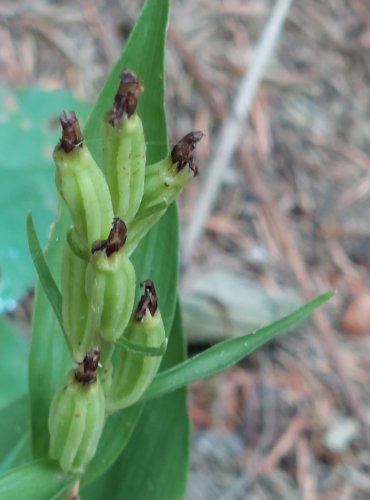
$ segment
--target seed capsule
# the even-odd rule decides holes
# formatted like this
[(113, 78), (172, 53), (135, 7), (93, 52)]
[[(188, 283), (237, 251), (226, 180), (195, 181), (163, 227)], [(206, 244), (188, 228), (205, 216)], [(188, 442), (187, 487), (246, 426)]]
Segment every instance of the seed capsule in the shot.
[(62, 129), (62, 137), (54, 152), (53, 156), (56, 166), (56, 184), (59, 192), (66, 202), (72, 216), (75, 234), (73, 238), (82, 251), (90, 248), (94, 241), (102, 238), (109, 230), (113, 214), (109, 190), (104, 176), (92, 157), (85, 143), (81, 133), (79, 123), (74, 112), (64, 112), (60, 118)]
[(125, 251), (124, 246), (126, 239), (126, 226), (122, 220), (115, 218), (108, 238), (97, 242), (93, 245), (91, 258), (87, 267), (85, 288), (89, 303), (88, 318), (91, 325), (104, 341), (113, 342), (121, 336), (129, 321), (134, 302), (136, 279), (135, 270)]
[(99, 357), (98, 349), (93, 349), (85, 356), (82, 367), (77, 371), (71, 371), (68, 375), (67, 384), (56, 392), (50, 406), (49, 419), (50, 444), (49, 451), (50, 457), (59, 461), (60, 466), (64, 472), (80, 473), (94, 456), (103, 429), (105, 414), (105, 403), (104, 394), (97, 373)]
[[(123, 348), (120, 348), (116, 365), (114, 370), (113, 379), (110, 387), (110, 391), (107, 396), (106, 403), (108, 412), (113, 412), (131, 405), (138, 401), (155, 376), (157, 372), (162, 359), (162, 355), (156, 356), (147, 356), (129, 351)], [(141, 347), (154, 348), (160, 348), (166, 340), (165, 331), (160, 312), (157, 305), (157, 297), (153, 283), (149, 279), (142, 284), (145, 289), (144, 293), (139, 303), (135, 313), (126, 330), (123, 336), (130, 342)]]
[(62, 296), (62, 312), (63, 326), (72, 350), (71, 354), (75, 362), (82, 363), (86, 353), (97, 343), (97, 330), (91, 322), (92, 318), (88, 316), (89, 306), (88, 297), (85, 290), (86, 274), (88, 262), (75, 255), (67, 241), (64, 247), (62, 262), (61, 288)]
[(142, 123), (136, 111), (137, 99), (144, 90), (135, 74), (130, 71), (124, 71), (121, 75), (120, 85), (115, 97), (113, 106), (106, 115), (103, 127), (103, 140), (104, 168), (112, 200), (115, 215), (128, 223), (133, 219), (139, 207), (144, 191), (146, 148), (144, 133)]
[(126, 251), (129, 255), (133, 251), (139, 242), (151, 228), (162, 216), (184, 187), (194, 176), (198, 175), (198, 169), (194, 162), (193, 156), (196, 145), (202, 138), (204, 134), (198, 131), (189, 133), (176, 144), (167, 158), (147, 167), (145, 171), (145, 175), (144, 194), (138, 211), (135, 218), (129, 226), (128, 240), (126, 246)]

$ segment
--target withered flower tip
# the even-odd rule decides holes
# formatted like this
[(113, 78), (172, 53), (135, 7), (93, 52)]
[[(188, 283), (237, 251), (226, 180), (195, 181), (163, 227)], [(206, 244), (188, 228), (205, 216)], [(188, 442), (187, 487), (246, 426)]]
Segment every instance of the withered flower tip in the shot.
[(59, 119), (62, 127), (62, 137), (60, 141), (60, 148), (64, 150), (66, 154), (79, 147), (83, 144), (84, 139), (81, 131), (79, 122), (74, 111), (70, 111), (66, 112), (64, 111)]
[(204, 133), (200, 131), (193, 131), (184, 136), (174, 147), (171, 152), (171, 158), (173, 164), (177, 165), (178, 171), (182, 170), (187, 164), (195, 176), (199, 173), (198, 169), (194, 162), (194, 152), (196, 145), (203, 137)]
[(75, 379), (79, 382), (85, 385), (91, 384), (96, 381), (96, 374), (100, 358), (100, 352), (97, 347), (93, 347), (86, 355), (78, 370), (76, 371), (75, 375)]
[(139, 284), (144, 288), (144, 292), (138, 304), (135, 316), (136, 321), (141, 321), (144, 317), (148, 309), (152, 317), (154, 315), (158, 306), (157, 296), (153, 281), (148, 279)]
[(114, 99), (113, 107), (108, 112), (108, 121), (113, 126), (117, 126), (124, 117), (128, 118), (134, 114), (136, 110), (138, 98), (145, 88), (142, 86), (138, 77), (130, 70), (124, 70), (120, 76), (120, 84)]
[(127, 235), (127, 227), (125, 223), (119, 218), (115, 217), (112, 224), (112, 228), (106, 240), (99, 240), (94, 243), (92, 247), (92, 252), (93, 254), (99, 251), (105, 251), (107, 257), (110, 257), (113, 253), (117, 252), (122, 248), (126, 241)]

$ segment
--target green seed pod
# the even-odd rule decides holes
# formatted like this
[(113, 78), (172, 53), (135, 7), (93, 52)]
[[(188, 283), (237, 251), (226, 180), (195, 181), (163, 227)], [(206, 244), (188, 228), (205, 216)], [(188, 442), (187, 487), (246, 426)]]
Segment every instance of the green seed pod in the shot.
[[(131, 405), (138, 401), (153, 379), (157, 372), (162, 359), (163, 355), (153, 356), (142, 355), (125, 349), (120, 347), (112, 381), (106, 401), (107, 411), (112, 412), (122, 409)], [(143, 348), (156, 349), (160, 349), (166, 341), (165, 331), (160, 312), (157, 306), (157, 298), (153, 283), (149, 279), (143, 283), (145, 291), (138, 305), (136, 312), (123, 336), (131, 343)]]
[(138, 97), (143, 90), (137, 77), (130, 71), (124, 71), (121, 75), (121, 82), (115, 98), (113, 107), (106, 115), (103, 127), (103, 147), (104, 169), (111, 196), (115, 215), (128, 223), (133, 219), (139, 207), (144, 191), (144, 186), (146, 151), (145, 137), (141, 120), (135, 111)]
[(97, 329), (91, 322), (92, 318), (88, 314), (90, 306), (85, 289), (86, 275), (88, 264), (89, 263), (75, 255), (67, 241), (64, 247), (62, 262), (61, 290), (62, 294), (62, 316), (64, 329), (69, 341), (72, 356), (75, 362), (82, 363), (86, 353), (97, 343)]
[(93, 245), (91, 258), (87, 267), (85, 287), (89, 302), (88, 320), (105, 342), (114, 342), (121, 336), (129, 321), (134, 303), (136, 280), (135, 270), (125, 251), (124, 246), (126, 239), (126, 226), (123, 221), (118, 218), (114, 218), (112, 227), (107, 240), (98, 241)]
[(87, 249), (97, 240), (102, 238), (109, 230), (113, 214), (109, 190), (104, 175), (96, 164), (84, 142), (76, 116), (74, 112), (64, 112), (60, 119), (63, 133), (60, 142), (55, 149), (53, 157), (56, 165), (56, 185), (60, 194), (66, 202), (72, 216), (76, 240), (82, 251)]
[(194, 176), (198, 175), (198, 169), (193, 160), (193, 156), (196, 144), (200, 141), (204, 134), (199, 131), (189, 133), (177, 143), (167, 158), (147, 167), (145, 171), (145, 175), (144, 194), (138, 211), (135, 218), (129, 226), (128, 238), (126, 246), (126, 252), (130, 255), (140, 241), (151, 228), (163, 215), (171, 204), (177, 197), (183, 188)]
[(85, 355), (82, 369), (76, 372), (71, 371), (68, 376), (67, 384), (56, 392), (50, 406), (49, 419), (50, 444), (49, 453), (50, 457), (59, 461), (60, 466), (64, 472), (80, 473), (94, 456), (103, 428), (105, 416), (105, 402), (103, 390), (96, 373), (98, 368), (99, 352), (96, 348)]

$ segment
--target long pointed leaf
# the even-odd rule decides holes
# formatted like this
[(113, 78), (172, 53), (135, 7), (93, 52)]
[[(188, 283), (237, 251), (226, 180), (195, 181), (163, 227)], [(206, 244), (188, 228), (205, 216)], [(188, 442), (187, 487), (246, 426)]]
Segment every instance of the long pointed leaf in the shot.
[(69, 344), (69, 340), (64, 333), (62, 315), (62, 298), (61, 293), (55, 281), (47, 264), (39, 242), (33, 221), (32, 215), (30, 212), (27, 217), (27, 233), (30, 253), (36, 269), (41, 286), (48, 299), (65, 337), (66, 343)]
[(210, 348), (198, 355), (174, 367), (159, 374), (155, 379), (144, 395), (143, 400), (155, 398), (184, 386), (196, 380), (213, 375), (223, 370), (236, 363), (244, 357), (248, 355), (280, 333), (288, 329), (298, 322), (305, 318), (334, 295), (334, 292), (328, 292), (317, 297), (299, 309), (277, 321), (263, 328), (257, 330), (246, 335), (221, 342)]
[[(97, 162), (101, 161), (101, 151), (98, 147), (103, 114), (111, 105), (116, 88), (120, 71), (125, 68), (133, 69), (144, 83), (145, 91), (140, 98), (138, 111), (142, 119), (147, 141), (147, 163), (153, 163), (167, 154), (167, 136), (164, 106), (164, 45), (168, 14), (168, 0), (148, 0), (145, 5), (126, 46), (124, 53), (113, 70), (101, 92), (85, 129), (85, 135)], [(133, 256), (138, 282), (151, 278), (155, 284), (159, 299), (159, 304), (166, 330), (170, 331), (175, 309), (178, 272), (178, 233), (176, 209), (174, 205), (139, 246)], [(142, 411), (142, 405), (137, 405), (109, 417), (97, 453), (81, 482), (88, 483), (101, 474), (118, 458), (125, 446)], [(178, 407), (178, 419), (186, 422), (185, 396), (183, 394), (182, 405), (178, 395), (172, 404)], [(178, 360), (171, 357), (170, 348), (165, 356), (170, 366)], [(152, 425), (143, 417), (140, 421), (140, 428)], [(171, 342), (182, 344), (181, 332)], [(186, 461), (178, 467), (187, 467)], [(131, 460), (130, 467), (135, 467), (135, 463)]]

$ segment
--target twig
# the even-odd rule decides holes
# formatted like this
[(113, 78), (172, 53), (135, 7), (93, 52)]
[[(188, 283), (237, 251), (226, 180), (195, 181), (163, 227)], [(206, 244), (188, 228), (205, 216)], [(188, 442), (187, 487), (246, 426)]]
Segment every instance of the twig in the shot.
[(288, 452), (292, 448), (296, 442), (298, 437), (305, 426), (305, 421), (302, 415), (298, 415), (291, 420), (289, 425), (285, 431), (267, 456), (261, 461), (256, 470), (256, 476), (257, 476), (275, 468), (279, 462)]
[(195, 217), (191, 219), (184, 239), (182, 259), (184, 267), (188, 264), (193, 250), (201, 235), (207, 218), (211, 211), (217, 196), (223, 175), (238, 144), (242, 135), (244, 125), (260, 82), (267, 64), (271, 57), (289, 10), (292, 0), (278, 0), (267, 24), (262, 34), (254, 55), (250, 70), (243, 77), (229, 117), (224, 123), (220, 132), (213, 160), (209, 167), (202, 194), (197, 205), (194, 210)]
[(298, 440), (296, 451), (297, 461), (297, 480), (300, 487), (299, 489), (302, 496), (302, 500), (313, 500), (317, 498), (317, 478), (314, 470), (313, 469), (312, 459), (308, 441), (306, 437), (301, 436)]

